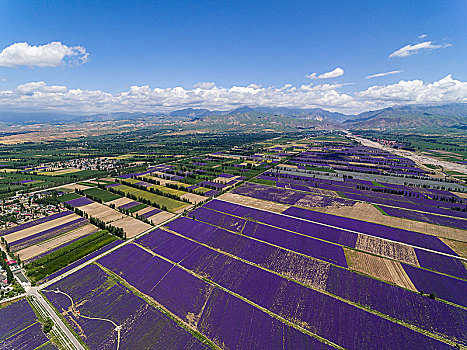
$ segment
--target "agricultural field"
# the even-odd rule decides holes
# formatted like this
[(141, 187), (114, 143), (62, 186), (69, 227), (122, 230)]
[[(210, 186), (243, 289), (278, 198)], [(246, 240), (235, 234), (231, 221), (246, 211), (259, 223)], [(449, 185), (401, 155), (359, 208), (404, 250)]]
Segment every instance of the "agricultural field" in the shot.
[(21, 299), (4, 306), (0, 305), (0, 318), (2, 321), (0, 327), (0, 349), (48, 349), (52, 350), (57, 348), (51, 341), (49, 336), (43, 333), (42, 327), (30, 305), (26, 299)]
[[(41, 199), (42, 205), (53, 203), (59, 212), (0, 231), (8, 244), (9, 258), (19, 258), (28, 281), (33, 284), (86, 349), (363, 349), (450, 349), (467, 347), (467, 187), (460, 181), (438, 176), (441, 171), (380, 149), (364, 146), (342, 133), (315, 133), (306, 137), (291, 135), (218, 149), (209, 146), (203, 154), (184, 148), (175, 153), (147, 145), (111, 156), (121, 165), (112, 175), (67, 185)], [(43, 344), (54, 346), (54, 341), (45, 336)]]

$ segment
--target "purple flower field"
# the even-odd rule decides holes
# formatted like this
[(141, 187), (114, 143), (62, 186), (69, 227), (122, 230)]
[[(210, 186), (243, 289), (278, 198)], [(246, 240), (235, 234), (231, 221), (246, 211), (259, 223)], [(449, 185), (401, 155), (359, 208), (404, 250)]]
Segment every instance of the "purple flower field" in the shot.
[[(34, 349), (50, 341), (42, 331), (42, 325), (37, 322), (36, 316), (26, 299), (20, 299), (5, 307), (0, 309), (0, 349), (5, 350), (23, 350)], [(51, 350), (56, 348), (52, 345)]]
[[(34, 323), (29, 327), (20, 331), (9, 338), (4, 340), (0, 344), (0, 350), (24, 350), (35, 349), (48, 342), (49, 340), (42, 330), (42, 325), (39, 323)], [(56, 349), (51, 343), (52, 349)]]
[[(436, 301), (427, 298), (406, 290), (347, 270), (331, 266), (328, 275), (324, 275), (324, 284), (327, 291), (356, 303), (360, 303), (380, 312), (416, 325), (423, 329), (434, 331), (459, 340), (466, 341), (462, 326), (467, 323), (467, 313), (461, 309)], [(245, 289), (252, 289), (256, 282), (264, 283), (267, 279), (259, 277), (252, 273), (256, 268), (205, 247), (200, 246), (180, 262), (185, 267), (211, 279), (211, 280), (239, 293), (231, 283), (239, 283), (244, 279), (248, 281), (244, 283)], [(251, 252), (249, 256), (239, 252), (237, 256), (298, 280), (294, 275), (288, 274), (284, 267), (285, 257), (277, 259), (277, 266), (267, 266), (258, 259), (260, 250), (254, 248), (264, 243), (252, 241), (254, 245), (247, 245), (245, 250)], [(292, 267), (298, 265), (302, 270), (305, 266), (298, 259), (294, 259)], [(257, 292), (257, 298), (269, 298), (269, 294)], [(188, 236), (194, 236), (191, 229), (184, 234)], [(180, 242), (183, 246), (183, 238), (175, 236)], [(305, 279), (301, 281), (308, 284), (311, 279)], [(170, 257), (163, 252), (158, 252), (163, 256)], [(316, 279), (317, 271), (313, 271)], [(168, 237), (166, 231), (163, 236)], [(353, 288), (356, 284), (360, 288)], [(269, 289), (273, 286), (268, 283)], [(209, 240), (203, 242), (209, 244)], [(219, 235), (217, 230), (215, 235)]]
[(132, 201), (132, 202), (127, 203), (118, 207), (118, 209), (129, 209), (136, 206), (142, 204), (136, 201)]
[(19, 225), (2, 231), (0, 232), (0, 236), (6, 235), (9, 234), (20, 231), (24, 229), (32, 227), (40, 224), (60, 218), (69, 215), (73, 213), (72, 211), (67, 210), (62, 212), (57, 213), (38, 219)]
[[(47, 289), (53, 289), (58, 288), (71, 296), (82, 315), (109, 319), (122, 326), (120, 348), (127, 349), (209, 349), (207, 347), (185, 330), (181, 328), (172, 320), (149, 305), (126, 288), (106, 275), (102, 270), (95, 265), (90, 265), (81, 270), (54, 284)], [(66, 318), (72, 320), (70, 323), (91, 349), (116, 349), (116, 334), (113, 330), (113, 326), (108, 322), (97, 320), (91, 320), (78, 317), (70, 313), (66, 313)], [(64, 295), (46, 292), (46, 296), (59, 311), (64, 312), (70, 307), (70, 300)]]
[[(387, 215), (403, 218), (419, 221), (440, 225), (453, 227), (461, 229), (467, 230), (467, 220), (459, 219), (443, 216), (426, 213), (417, 212), (417, 211), (403, 209), (391, 207), (383, 206), (379, 206)], [(454, 211), (451, 215), (455, 215)]]
[(201, 207), (189, 213), (189, 217), (193, 218), (194, 217), (199, 221), (201, 221), (233, 231), (241, 232), (246, 222), (246, 220), (221, 213)]
[(436, 297), (438, 297), (456, 304), (467, 307), (467, 293), (465, 293), (467, 286), (467, 282), (462, 280), (443, 275), (426, 270), (403, 264), (404, 269), (417, 289), (417, 290), (422, 291), (427, 294), (431, 293), (435, 293)]
[(159, 209), (153, 209), (149, 211), (140, 215), (141, 216), (144, 218), (148, 218), (161, 212), (163, 211)]
[(83, 197), (79, 198), (73, 199), (69, 201), (64, 202), (74, 207), (79, 207), (93, 203), (95, 202), (86, 197)]
[(346, 258), (342, 247), (337, 245), (321, 241), (310, 237), (306, 237), (280, 229), (249, 221), (242, 232), (245, 235), (270, 243), (322, 260), (330, 262), (343, 267), (347, 267)]
[(26, 299), (21, 299), (5, 307), (0, 309), (0, 342), (10, 337), (21, 330), (27, 327), (36, 322), (36, 317), (34, 313)]

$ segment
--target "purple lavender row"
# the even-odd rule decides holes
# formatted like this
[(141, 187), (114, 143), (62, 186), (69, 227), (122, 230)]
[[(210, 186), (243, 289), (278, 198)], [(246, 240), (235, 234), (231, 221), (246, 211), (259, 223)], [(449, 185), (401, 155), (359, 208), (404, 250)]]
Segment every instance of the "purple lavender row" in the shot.
[(135, 183), (135, 185), (146, 187), (149, 187), (153, 185), (153, 184), (143, 181)]
[(242, 232), (245, 235), (253, 237), (272, 244), (278, 245), (287, 249), (313, 257), (325, 261), (335, 264), (342, 267), (348, 267), (343, 248), (340, 246), (309, 237), (300, 236), (300, 235), (280, 229), (249, 221)]
[(346, 231), (309, 222), (304, 221), (270, 212), (238, 205), (221, 201), (215, 200), (204, 205), (204, 207), (245, 218), (248, 218), (280, 228), (289, 230), (306, 235), (310, 237), (317, 238), (348, 247), (354, 248), (357, 242), (358, 234), (353, 232)]
[(0, 322), (0, 342), (32, 324), (36, 321), (36, 316), (26, 299), (21, 299), (3, 308), (0, 308), (0, 320), (3, 322)]
[(127, 203), (118, 207), (118, 209), (129, 209), (141, 204), (142, 203), (140, 203), (136, 201), (132, 201), (132, 202)]
[(467, 220), (459, 219), (431, 214), (427, 213), (423, 213), (409, 210), (384, 206), (379, 207), (387, 214), (391, 216), (425, 222), (440, 225), (453, 227), (461, 229), (467, 230)]
[[(352, 230), (357, 227), (360, 232), (374, 236), (423, 247), (454, 255), (458, 255), (436, 237), (361, 221), (297, 208), (288, 208), (283, 214), (290, 215), (339, 227)], [(282, 216), (272, 213), (219, 201), (212, 201), (203, 207), (228, 212), (230, 208), (238, 215), (251, 218), (278, 227), (283, 228), (328, 241), (353, 248), (357, 239), (357, 234), (351, 233), (334, 228)], [(466, 271), (463, 265), (458, 259), (444, 256), (431, 252), (416, 249), (416, 254), (421, 256), (420, 266), (461, 278), (467, 278)], [(334, 259), (330, 260), (330, 256), (324, 256), (316, 250), (312, 256), (317, 258), (321, 257), (328, 261), (344, 266), (345, 258)], [(263, 234), (261, 237), (267, 241), (274, 238)], [(340, 256), (336, 251), (333, 256)], [(298, 237), (289, 239), (301, 239)], [(283, 246), (290, 249), (291, 246)], [(248, 234), (248, 230), (243, 233)], [(274, 244), (278, 244), (276, 239)], [(286, 231), (285, 236), (289, 235)]]
[[(436, 237), (414, 232), (353, 219), (311, 211), (299, 208), (292, 207), (283, 212), (284, 214), (294, 216), (335, 226), (346, 229), (353, 230), (357, 227), (359, 232), (365, 233), (374, 236), (396, 241), (453, 255), (457, 255), (453, 250)], [(273, 217), (278, 227), (285, 228), (291, 228), (309, 226), (308, 230), (303, 232), (303, 229), (297, 232), (304, 233), (308, 231), (321, 230), (323, 231), (336, 230), (331, 228), (319, 227), (314, 224), (286, 217), (276, 214), (268, 213), (267, 217)], [(263, 186), (259, 187), (255, 186), (252, 191), (250, 186), (242, 190), (242, 193), (246, 192), (255, 194), (260, 193), (256, 198), (264, 199), (267, 195), (267, 187)], [(267, 212), (252, 209), (245, 210), (248, 212), (253, 213), (259, 216), (258, 220), (266, 222), (260, 218)], [(212, 208), (215, 203), (211, 202), (205, 206)], [(285, 194), (287, 199), (294, 195)], [(262, 187), (266, 188), (264, 191), (257, 190)], [(340, 243), (351, 247), (355, 247), (355, 245), (351, 245)], [(239, 193), (237, 188), (233, 193)], [(244, 188), (242, 185), (239, 189)], [(340, 242), (332, 241), (336, 243)], [(322, 238), (328, 240), (330, 239)]]
[[(99, 260), (101, 264), (119, 275), (143, 293), (153, 298), (173, 313), (182, 319), (188, 321), (190, 314), (199, 314), (209, 295), (209, 292), (212, 287), (205, 282), (183, 271), (162, 259), (148, 253), (133, 244), (129, 244)], [(139, 261), (137, 266), (133, 260), (129, 265), (127, 261), (128, 258)], [(173, 293), (176, 289), (177, 293)]]
[(27, 247), (57, 236), (85, 225), (89, 223), (88, 219), (82, 218), (78, 218), (74, 220), (54, 227), (24, 238), (13, 242), (9, 244), (13, 252), (18, 251)]
[(20, 231), (24, 229), (32, 227), (43, 223), (63, 217), (69, 215), (73, 213), (72, 211), (67, 210), (62, 212), (57, 213), (38, 219), (19, 225), (2, 231), (0, 232), (0, 236), (6, 235), (9, 234)]
[[(317, 339), (310, 337), (270, 316), (249, 304), (219, 289), (215, 289), (204, 310), (210, 310), (203, 312), (198, 328), (203, 334), (212, 339), (220, 339), (227, 349), (299, 349), (322, 350), (334, 349), (332, 347), (320, 342)], [(249, 320), (245, 323), (243, 320)]]
[(227, 186), (225, 185), (220, 183), (216, 183), (211, 181), (204, 181), (198, 184), (199, 185), (205, 187), (213, 187), (218, 190), (223, 188)]
[(161, 212), (163, 211), (159, 209), (154, 209), (152, 210), (151, 210), (147, 212), (140, 215), (140, 216), (144, 218), (148, 218), (152, 216)]
[(122, 185), (119, 183), (111, 183), (113, 184), (109, 184), (105, 186), (105, 188), (109, 188), (118, 186)]
[(434, 293), (438, 297), (456, 304), (467, 307), (467, 293), (465, 292), (467, 289), (467, 282), (447, 276), (442, 275), (426, 270), (403, 264), (402, 266), (417, 289), (417, 290), (422, 291), (427, 294)]
[[(433, 300), (407, 290), (334, 266), (329, 266), (327, 276), (326, 291), (356, 303), (367, 306), (382, 313), (418, 326), (423, 329), (445, 335), (466, 343), (467, 334), (463, 330), (463, 325), (467, 324), (467, 315), (466, 311), (439, 301)], [(261, 242), (249, 240), (251, 244), (241, 244), (247, 239), (237, 235), (237, 242), (233, 242), (231, 238), (222, 235), (222, 230), (212, 228), (205, 231), (202, 225), (189, 225), (182, 222), (180, 226), (170, 228), (181, 227), (180, 233), (198, 240), (230, 253), (237, 252), (237, 256), (279, 273), (283, 274), (285, 265), (289, 263), (291, 268), (301, 272), (311, 271), (312, 277), (316, 277), (317, 273), (313, 266), (305, 264), (306, 260), (298, 254), (294, 259), (280, 254), (278, 250)], [(184, 266), (204, 276), (209, 275), (212, 280), (218, 281), (219, 276), (224, 276), (225, 271), (220, 268), (225, 257), (214, 250), (201, 246), (197, 247), (193, 242), (162, 230), (158, 229), (139, 239), (137, 243), (144, 245), (159, 254), (174, 261), (178, 261)], [(190, 247), (190, 249), (184, 249), (184, 253), (177, 256), (175, 260), (172, 249), (166, 249), (168, 240), (171, 246)], [(311, 275), (303, 279), (309, 283)], [(235, 247), (243, 247), (241, 251)], [(212, 242), (209, 237), (216, 239)], [(216, 243), (220, 241), (225, 244)]]
[(236, 176), (231, 174), (225, 173), (223, 173), (219, 175), (219, 177), (230, 178), (234, 177)]
[(225, 214), (219, 213), (202, 207), (194, 210), (195, 211), (190, 212), (189, 217), (196, 218), (196, 220), (205, 222), (233, 231), (237, 232), (241, 232), (242, 229), (246, 222), (246, 220), (234, 217)]
[[(141, 298), (136, 296), (118, 282), (109, 288), (107, 275), (95, 265), (89, 265), (49, 287), (48, 289), (58, 288), (70, 295), (78, 306), (80, 313), (84, 315), (109, 319), (122, 326), (120, 347), (124, 349), (207, 349), (207, 347), (189, 333), (180, 327), (172, 320), (149, 305)], [(83, 339), (91, 349), (116, 349), (116, 336), (111, 323), (77, 317), (71, 313), (66, 313), (66, 317), (77, 332), (84, 331), (85, 338)], [(70, 300), (64, 295), (45, 292), (47, 296), (59, 310), (67, 310), (70, 305)]]
[[(444, 284), (450, 284), (455, 285), (457, 289), (462, 285), (463, 287), (459, 290), (465, 290), (465, 282), (456, 279), (418, 268), (413, 267), (417, 271), (415, 276), (424, 276), (423, 278), (437, 285), (435, 288), (437, 292), (436, 295), (441, 298), (455, 303), (460, 305), (467, 306), (467, 298), (456, 289), (451, 289)], [(272, 220), (276, 214), (261, 211), (230, 203), (214, 200), (204, 205), (204, 207), (208, 207), (226, 212), (229, 212), (235, 215), (246, 217), (251, 217), (260, 219), (264, 222), (266, 221), (271, 224), (277, 224), (275, 226), (282, 224), (284, 220), (272, 221)], [(168, 226), (178, 232), (185, 230), (187, 229), (182, 226), (176, 229), (174, 225), (178, 224), (179, 219), (178, 219), (168, 224)], [(196, 236), (198, 240), (207, 234), (203, 233)], [(247, 260), (254, 262), (255, 261), (248, 257), (243, 257)], [(404, 268), (412, 268), (411, 266), (403, 264)], [(426, 291), (430, 289), (419, 289), (416, 283), (417, 290), (422, 290)], [(285, 228), (290, 229), (291, 225), (285, 225)], [(302, 233), (310, 232), (305, 229)], [(192, 223), (191, 226), (194, 230), (195, 227)], [(420, 286), (427, 286), (425, 285), (420, 283)], [(188, 235), (188, 233), (184, 233), (184, 235)], [(192, 232), (195, 234), (196, 230)]]
[(191, 212), (189, 216), (197, 220), (244, 234), (266, 242), (274, 244), (318, 259), (336, 264), (343, 267), (347, 267), (346, 259), (342, 247), (312, 238), (305, 237), (286, 231), (254, 222), (249, 221), (229, 215), (219, 213), (202, 207)]
[(35, 349), (48, 342), (49, 340), (42, 330), (42, 325), (38, 322), (31, 326), (17, 333), (8, 339), (4, 340), (0, 343), (0, 349), (11, 349), (15, 350), (28, 349)]
[[(229, 296), (229, 300), (218, 297), (218, 289), (213, 290), (213, 286), (174, 266), (159, 258), (145, 254), (143, 250), (133, 245), (128, 245), (100, 260), (102, 264), (126, 279), (130, 278), (137, 289), (150, 296), (174, 314), (189, 322), (192, 315), (201, 315), (198, 325), (198, 329), (212, 339), (229, 344), (229, 348), (244, 349), (284, 349), (283, 344), (297, 344), (294, 340), (287, 337), (284, 340), (284, 324), (237, 298)], [(145, 266), (151, 263), (157, 266), (164, 266), (163, 274), (157, 269), (156, 275), (147, 273), (137, 265), (132, 269), (122, 264), (122, 257), (118, 255), (137, 257), (142, 254), (147, 258), (139, 263)], [(222, 326), (216, 318), (216, 313), (212, 310), (235, 310), (238, 315), (235, 328)], [(312, 349), (322, 348), (320, 343), (313, 338), (299, 332), (293, 335), (301, 339), (300, 344), (306, 344)], [(261, 322), (248, 323), (239, 321), (246, 319), (261, 319)], [(275, 339), (281, 339), (280, 343), (271, 341)], [(236, 314), (229, 313), (230, 317)], [(234, 329), (236, 334), (231, 334)], [(249, 335), (248, 340), (245, 335)]]
[[(393, 349), (396, 345), (390, 341), (379, 337), (380, 332), (387, 334), (397, 334), (397, 343), (401, 339), (410, 342), (411, 348), (436, 349), (444, 346), (420, 334), (324, 294), (307, 288), (299, 284), (290, 282), (276, 275), (204, 247), (201, 247), (180, 262), (185, 267), (211, 279), (222, 286), (263, 307), (295, 323), (299, 324), (313, 332), (348, 349), (359, 349), (371, 346), (380, 349)], [(352, 319), (356, 324), (365, 325), (365, 332), (348, 326), (347, 319)]]
[(64, 268), (58, 271), (57, 271), (43, 279), (41, 282), (46, 282), (53, 279), (66, 272), (84, 263), (105, 252), (122, 243), (124, 242), (121, 240), (117, 240), (107, 245), (80, 259), (71, 264)]
[(449, 275), (467, 280), (467, 271), (465, 266), (459, 259), (438, 254), (428, 251), (415, 248), (415, 252), (420, 266), (425, 268), (444, 273)]
[(205, 192), (204, 191), (203, 196), (209, 197), (212, 197), (220, 193), (219, 191), (214, 190), (210, 190)]
[(86, 197), (81, 197), (79, 198), (74, 199), (64, 202), (74, 207), (79, 207), (93, 203), (95, 202)]

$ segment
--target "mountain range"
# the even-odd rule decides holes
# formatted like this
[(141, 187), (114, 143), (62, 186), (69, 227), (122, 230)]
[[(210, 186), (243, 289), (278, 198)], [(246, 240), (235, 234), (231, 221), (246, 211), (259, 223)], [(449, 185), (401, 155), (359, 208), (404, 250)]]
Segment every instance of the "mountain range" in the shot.
[(362, 113), (355, 115), (348, 115), (336, 112), (327, 111), (320, 108), (306, 109), (279, 107), (252, 107), (244, 106), (226, 111), (190, 108), (181, 109), (165, 113), (160, 112), (152, 113), (129, 113), (125, 112), (88, 115), (84, 116), (71, 114), (47, 113), (28, 113), (0, 112), (0, 122), (12, 124), (39, 123), (75, 123), (124, 120), (175, 121), (195, 121), (216, 116), (253, 116), (257, 117), (266, 116), (275, 116), (283, 118), (300, 119), (301, 123), (307, 120), (314, 125), (321, 123), (325, 125), (349, 129), (406, 129), (435, 126), (459, 127), (463, 129), (467, 128), (467, 104), (462, 103), (428, 106), (412, 105), (397, 107), (391, 107)]

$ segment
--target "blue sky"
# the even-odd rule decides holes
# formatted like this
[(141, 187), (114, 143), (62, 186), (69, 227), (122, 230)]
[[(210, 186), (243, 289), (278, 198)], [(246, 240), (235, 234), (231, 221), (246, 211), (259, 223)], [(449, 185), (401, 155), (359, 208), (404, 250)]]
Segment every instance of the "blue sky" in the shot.
[[(167, 1), (5, 1), (0, 3), (0, 92), (0, 109), (20, 109), (70, 111), (74, 109), (85, 112), (128, 110), (142, 111), (190, 106), (226, 109), (234, 106), (227, 101), (231, 98), (238, 105), (243, 103), (250, 105), (284, 105), (300, 107), (319, 107), (351, 113), (396, 104), (415, 103), (467, 102), (467, 1), (178, 1)], [(32, 48), (46, 45), (59, 41), (62, 50), (72, 51), (58, 62), (53, 60), (51, 47), (45, 46), (40, 58)], [(200, 85), (211, 92), (192, 94), (193, 86), (201, 82), (215, 83), (216, 94), (211, 85)], [(315, 73), (314, 77), (338, 68), (343, 71), (325, 79), (310, 79), (305, 76)], [(425, 97), (429, 91), (447, 84), (451, 86), (449, 90)], [(313, 92), (296, 94), (292, 88), (307, 92), (306, 86), (313, 86)], [(122, 93), (131, 93), (131, 103), (123, 101)], [(63, 106), (71, 90), (73, 99), (69, 106)], [(251, 85), (250, 90), (231, 90), (233, 86), (244, 87)], [(371, 78), (364, 77), (387, 72), (394, 74)], [(408, 49), (390, 57), (394, 52), (410, 44)], [(414, 82), (420, 80), (424, 86), (423, 90)], [(399, 92), (393, 99), (386, 93)], [(12, 46), (18, 43), (26, 43), (22, 47)], [(49, 85), (65, 87), (48, 89)], [(86, 92), (77, 97), (77, 90)], [(280, 91), (287, 83), (292, 86)], [(97, 98), (98, 91), (106, 93)], [(181, 86), (183, 91), (172, 89)], [(153, 90), (160, 87), (166, 91)]]

